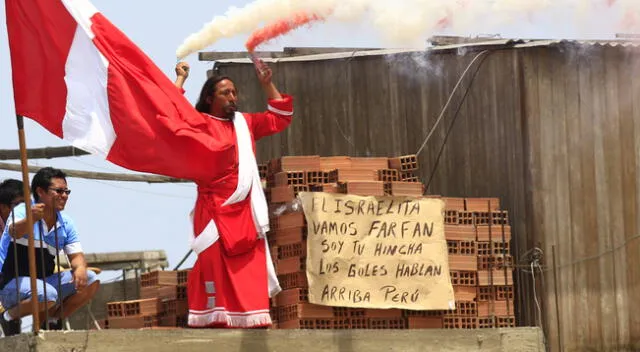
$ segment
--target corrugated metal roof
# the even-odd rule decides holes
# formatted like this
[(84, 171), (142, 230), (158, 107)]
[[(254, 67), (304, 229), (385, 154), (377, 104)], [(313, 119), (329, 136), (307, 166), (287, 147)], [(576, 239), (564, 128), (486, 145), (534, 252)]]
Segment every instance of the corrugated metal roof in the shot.
[(615, 47), (619, 46), (626, 47), (640, 47), (640, 41), (636, 40), (571, 40), (564, 39), (560, 40), (534, 40), (514, 46), (520, 48), (526, 47), (549, 46), (569, 44), (572, 44), (588, 46), (608, 46)]
[[(565, 45), (569, 44), (591, 46), (632, 47), (640, 47), (640, 41), (620, 40), (543, 40), (518, 39), (502, 39), (482, 42), (467, 43), (429, 47), (423, 49), (417, 48), (370, 50), (321, 54), (278, 58), (264, 58), (263, 60), (268, 63), (287, 62), (319, 61), (326, 60), (343, 59), (355, 57), (381, 56), (405, 53), (420, 52), (428, 51), (433, 52), (455, 50), (467, 49), (508, 48), (506, 47), (520, 48), (554, 46)], [(247, 58), (235, 58), (215, 61), (218, 63), (251, 63), (251, 60)]]

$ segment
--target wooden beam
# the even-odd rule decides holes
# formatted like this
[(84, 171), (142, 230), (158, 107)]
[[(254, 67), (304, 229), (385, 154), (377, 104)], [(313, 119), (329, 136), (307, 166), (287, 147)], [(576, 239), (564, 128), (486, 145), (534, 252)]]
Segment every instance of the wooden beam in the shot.
[[(260, 57), (265, 58), (277, 58), (301, 56), (335, 53), (359, 51), (380, 50), (380, 48), (342, 48), (320, 47), (286, 47), (281, 51), (256, 51), (255, 54)], [(248, 52), (237, 51), (235, 52), (199, 52), (199, 61), (213, 61), (235, 59), (248, 58)]]
[(640, 40), (640, 33), (616, 33), (615, 36), (618, 39), (639, 40)]
[[(112, 181), (137, 182), (152, 183), (182, 183), (191, 182), (191, 181), (155, 175), (146, 175), (124, 174), (115, 173), (93, 172), (65, 169), (61, 170), (66, 173), (68, 177), (77, 178), (101, 180)], [(20, 165), (0, 162), (0, 170), (19, 171), (21, 170)], [(29, 173), (35, 173), (42, 167), (29, 166)]]
[[(214, 61), (232, 59), (248, 58), (248, 52), (240, 52), (200, 52), (198, 55), (199, 61)], [(263, 58), (275, 58), (284, 57), (283, 52), (264, 51), (262, 52), (255, 52), (256, 55)]]
[[(63, 147), (53, 147), (37, 148), (27, 149), (27, 155), (28, 159), (47, 159), (65, 157), (88, 155), (89, 153), (83, 150), (70, 146)], [(16, 149), (6, 150), (8, 149), (0, 149), (0, 160), (20, 160), (20, 150)]]

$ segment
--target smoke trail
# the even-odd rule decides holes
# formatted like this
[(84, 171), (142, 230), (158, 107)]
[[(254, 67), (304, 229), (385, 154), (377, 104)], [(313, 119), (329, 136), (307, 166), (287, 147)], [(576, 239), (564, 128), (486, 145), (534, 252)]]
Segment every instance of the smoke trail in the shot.
[[(579, 28), (582, 24), (587, 30), (593, 28), (594, 21), (608, 22), (611, 14), (615, 15), (614, 25), (605, 28), (612, 33), (616, 30), (629, 31), (640, 30), (640, 0), (394, 0), (317, 0), (313, 1), (279, 0), (257, 0), (241, 8), (232, 7), (222, 16), (218, 16), (204, 26), (200, 31), (189, 36), (177, 50), (177, 57), (181, 58), (216, 43), (220, 39), (249, 34), (266, 24), (293, 18), (297, 14), (303, 13), (329, 19), (346, 22), (365, 21), (379, 31), (382, 41), (395, 45), (424, 47), (424, 40), (435, 33), (444, 32), (462, 34), (472, 31), (488, 33), (505, 25), (517, 26), (534, 23), (543, 15), (554, 14), (553, 24), (566, 28)], [(603, 11), (609, 11), (604, 16)]]
[(292, 18), (283, 19), (273, 23), (252, 33), (245, 45), (249, 52), (253, 52), (258, 45), (277, 37), (285, 34), (299, 27), (310, 23), (314, 21), (322, 20), (324, 18), (315, 14), (310, 14), (303, 12), (295, 14)]
[(258, 28), (265, 23), (272, 23), (283, 19), (290, 18), (296, 14), (304, 12), (311, 14), (315, 14), (322, 17), (331, 10), (333, 0), (329, 2), (325, 1), (314, 1), (313, 3), (305, 1), (287, 0), (257, 0), (242, 8), (231, 7), (223, 16), (215, 16), (211, 22), (205, 24), (201, 30), (188, 36), (177, 50), (176, 55), (180, 59), (199, 50), (203, 49), (215, 43), (221, 39), (234, 37), (241, 34), (248, 34)]

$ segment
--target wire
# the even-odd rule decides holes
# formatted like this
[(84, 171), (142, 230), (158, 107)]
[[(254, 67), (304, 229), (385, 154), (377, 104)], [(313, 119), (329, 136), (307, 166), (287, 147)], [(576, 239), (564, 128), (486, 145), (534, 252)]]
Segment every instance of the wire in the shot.
[[(468, 65), (451, 92), (448, 99), (446, 103), (442, 109), (440, 114), (434, 125), (430, 131), (422, 144), (416, 153), (416, 156), (420, 154), (423, 149), (433, 134), (435, 130), (443, 118), (446, 111), (462, 81), (465, 77), (467, 73), (477, 59), (481, 56), (489, 52), (488, 50), (484, 50), (476, 55)], [(469, 86), (472, 84), (470, 82)]]
[(536, 283), (534, 267), (534, 262), (531, 262), (531, 269), (533, 284), (533, 289), (534, 299), (536, 304), (538, 316), (537, 317), (538, 322), (537, 322), (540, 327), (541, 325), (541, 315), (542, 317), (541, 308), (537, 296), (536, 287)]
[[(69, 159), (80, 164), (96, 169), (109, 172), (113, 172), (113, 170), (105, 167), (98, 166), (94, 164), (84, 161), (80, 160), (80, 157), (77, 157)], [(188, 185), (183, 183), (171, 183), (171, 185), (174, 185), (182, 187), (187, 187), (191, 188), (192, 187)]]
[[(631, 237), (627, 238), (624, 242), (617, 246), (608, 250), (606, 250), (595, 255), (590, 256), (583, 258), (561, 265), (556, 266), (556, 269), (563, 269), (568, 267), (572, 267), (581, 263), (597, 259), (626, 247), (629, 243), (636, 239), (640, 238), (640, 233)], [(539, 265), (540, 260), (538, 260), (538, 265), (539, 269), (542, 273), (551, 271), (554, 268), (546, 266)], [(542, 250), (536, 247), (529, 251), (525, 252), (525, 254), (531, 251), (539, 251), (542, 255)], [(523, 272), (531, 273), (528, 270), (522, 269)]]
[[(455, 112), (452, 120), (440, 148), (428, 180), (424, 190), (428, 191), (436, 172), (445, 147), (451, 132), (456, 121), (462, 106), (482, 65), (487, 56), (485, 55), (475, 71)], [(450, 96), (449, 100), (443, 109), (441, 114), (438, 120), (425, 140), (423, 144), (416, 154), (417, 156), (430, 138), (433, 132), (440, 121), (449, 102), (455, 93), (457, 87), (475, 60), (479, 58), (480, 55), (489, 51), (483, 51), (477, 55), (472, 61), (464, 72)]]
[(118, 185), (100, 181), (98, 180), (92, 180), (92, 182), (96, 182), (102, 184), (112, 187), (121, 189), (128, 190), (140, 193), (144, 193), (152, 195), (166, 197), (170, 198), (185, 199), (189, 199), (191, 200), (195, 198), (193, 197), (175, 195), (164, 193), (148, 191), (144, 190), (140, 190)]
[(98, 166), (88, 162), (80, 160), (80, 157), (74, 157), (69, 159), (80, 164), (96, 169), (111, 172), (113, 172), (113, 170), (105, 167)]

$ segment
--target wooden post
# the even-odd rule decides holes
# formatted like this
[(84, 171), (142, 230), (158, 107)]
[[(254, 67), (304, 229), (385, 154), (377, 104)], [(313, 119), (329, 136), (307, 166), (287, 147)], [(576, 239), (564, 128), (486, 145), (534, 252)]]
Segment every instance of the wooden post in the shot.
[(36, 335), (39, 331), (40, 327), (39, 314), (39, 306), (37, 290), (37, 275), (35, 255), (35, 245), (33, 219), (31, 211), (31, 197), (29, 185), (30, 186), (27, 159), (26, 140), (24, 130), (24, 124), (22, 115), (16, 115), (16, 118), (18, 130), (22, 172), (23, 190), (25, 201), (26, 214), (28, 233), (28, 253), (30, 280), (31, 289), (32, 317), (33, 320), (32, 329)]

